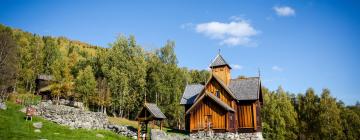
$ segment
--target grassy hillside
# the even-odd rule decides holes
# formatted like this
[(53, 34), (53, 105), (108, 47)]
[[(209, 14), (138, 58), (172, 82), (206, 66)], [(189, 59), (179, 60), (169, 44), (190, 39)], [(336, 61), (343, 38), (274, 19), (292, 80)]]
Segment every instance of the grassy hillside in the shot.
[[(76, 129), (72, 130), (65, 126), (61, 126), (52, 122), (42, 119), (43, 118), (34, 117), (32, 122), (24, 120), (24, 113), (20, 112), (21, 106), (7, 102), (8, 110), (0, 110), (0, 140), (9, 140), (13, 139), (20, 140), (24, 139), (29, 140), (38, 139), (61, 140), (86, 140), (105, 139), (110, 140), (114, 139), (118, 140), (119, 139), (123, 140), (130, 139), (126, 137), (118, 135), (110, 131), (102, 130), (94, 130)], [(34, 132), (35, 128), (31, 125), (35, 122), (42, 122), (43, 126), (41, 129), (41, 133)], [(105, 138), (96, 137), (96, 134), (102, 134)]]

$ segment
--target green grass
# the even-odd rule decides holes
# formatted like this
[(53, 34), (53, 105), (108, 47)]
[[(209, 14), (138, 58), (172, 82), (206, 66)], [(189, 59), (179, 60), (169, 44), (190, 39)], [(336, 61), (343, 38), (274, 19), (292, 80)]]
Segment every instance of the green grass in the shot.
[[(114, 139), (119, 140), (125, 140), (130, 139), (124, 136), (118, 135), (113, 132), (105, 130), (94, 130), (76, 129), (72, 130), (66, 126), (62, 126), (38, 117), (33, 117), (33, 121), (24, 121), (24, 113), (19, 111), (22, 107), (13, 103), (7, 102), (7, 106), (8, 106), (7, 110), (0, 110), (0, 140), (35, 140), (39, 139), (58, 140), (92, 140), (103, 139), (110, 140)], [(35, 122), (42, 122), (43, 126), (41, 129), (41, 133), (34, 133), (35, 128), (31, 125)], [(101, 134), (105, 136), (103, 138), (96, 137), (96, 134)]]
[[(138, 122), (137, 121), (129, 120), (125, 118), (111, 117), (108, 118), (111, 123), (121, 125), (125, 125), (135, 128), (136, 130), (138, 126)], [(163, 131), (165, 131), (167, 133), (172, 134), (183, 135), (187, 135), (187, 133), (185, 131), (173, 129), (167, 127), (163, 127)], [(152, 126), (152, 125), (150, 122), (148, 125), (148, 132), (149, 132)], [(154, 127), (155, 129), (159, 129), (159, 126), (155, 125)]]

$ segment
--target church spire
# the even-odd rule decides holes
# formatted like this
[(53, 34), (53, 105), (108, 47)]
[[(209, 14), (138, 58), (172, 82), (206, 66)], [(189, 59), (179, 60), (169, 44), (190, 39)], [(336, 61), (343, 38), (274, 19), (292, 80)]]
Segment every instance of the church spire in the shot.
[(231, 76), (230, 72), (231, 68), (230, 66), (221, 55), (219, 49), (219, 52), (215, 58), (210, 65), (211, 70), (212, 74), (216, 75), (217, 76), (227, 85), (230, 83)]
[(210, 65), (210, 68), (222, 66), (227, 66), (231, 69), (230, 65), (229, 65), (221, 55), (220, 53), (220, 49), (219, 52), (217, 56), (215, 58)]

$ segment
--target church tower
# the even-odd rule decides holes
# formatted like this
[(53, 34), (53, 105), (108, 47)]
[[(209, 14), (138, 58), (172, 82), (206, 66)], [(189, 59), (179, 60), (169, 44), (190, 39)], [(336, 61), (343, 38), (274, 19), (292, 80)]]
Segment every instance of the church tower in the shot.
[(216, 75), (219, 78), (228, 86), (230, 82), (231, 77), (230, 72), (231, 68), (230, 66), (219, 53), (212, 62), (210, 66), (212, 74)]

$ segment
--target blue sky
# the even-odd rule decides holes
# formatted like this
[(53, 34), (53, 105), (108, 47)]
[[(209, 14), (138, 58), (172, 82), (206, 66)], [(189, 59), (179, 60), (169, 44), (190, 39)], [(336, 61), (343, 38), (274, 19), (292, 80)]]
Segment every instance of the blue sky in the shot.
[(106, 47), (120, 34), (135, 35), (139, 44), (148, 50), (163, 46), (167, 40), (174, 40), (176, 44), (176, 52), (180, 66), (195, 69), (206, 69), (211, 61), (216, 55), (219, 48), (224, 58), (233, 66), (232, 77), (240, 75), (251, 76), (257, 76), (258, 67), (261, 71), (262, 81), (265, 86), (271, 89), (276, 89), (280, 84), (286, 90), (296, 93), (303, 92), (309, 87), (313, 87), (319, 95), (323, 88), (329, 88), (334, 96), (348, 104), (353, 104), (360, 99), (360, 93), (357, 88), (360, 81), (360, 3), (355, 0), (336, 1), (332, 0), (293, 0), (285, 1), (259, 0), (209, 1), (202, 0), (192, 1), (100, 1), (87, 1), (83, 0), (74, 1), (70, 0), (58, 1), (46, 0), (40, 1), (0, 0), (0, 23), (9, 26), (42, 35), (62, 36), (100, 46)]

